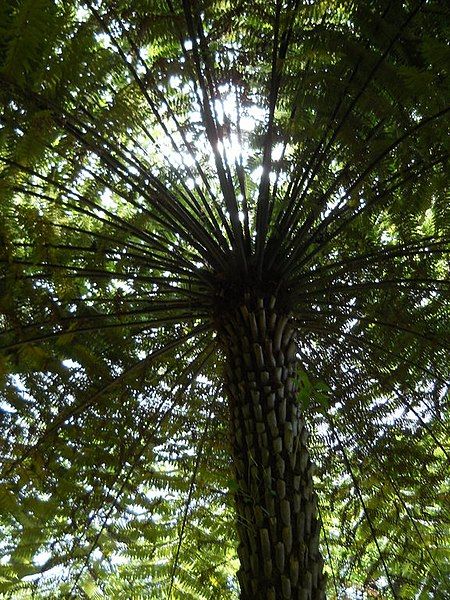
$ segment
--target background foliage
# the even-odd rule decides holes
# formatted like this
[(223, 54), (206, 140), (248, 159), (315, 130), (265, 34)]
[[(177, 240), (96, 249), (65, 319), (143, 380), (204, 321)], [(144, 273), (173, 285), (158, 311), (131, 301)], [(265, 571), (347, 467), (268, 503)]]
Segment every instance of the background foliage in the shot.
[(222, 391), (220, 350), (216, 342), (217, 297), (244, 275), (256, 285), (277, 278), (287, 290), (299, 333), (299, 399), (310, 425), (331, 598), (447, 598), (450, 591), (448, 496), (449, 218), (445, 187), (448, 150), (448, 11), (442, 2), (205, 2), (8, 0), (0, 4), (1, 323), (2, 455), (0, 593), (6, 598), (237, 598), (227, 406)]

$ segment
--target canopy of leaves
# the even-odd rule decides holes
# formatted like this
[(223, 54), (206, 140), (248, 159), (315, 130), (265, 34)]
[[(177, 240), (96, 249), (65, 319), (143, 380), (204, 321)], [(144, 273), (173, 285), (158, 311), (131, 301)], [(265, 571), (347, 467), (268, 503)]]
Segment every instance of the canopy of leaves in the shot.
[(331, 598), (359, 597), (445, 599), (450, 593), (448, 494), (449, 262), (450, 219), (445, 187), (448, 152), (449, 79), (449, 14), (444, 1), (358, 1), (88, 0), (4, 0), (0, 4), (0, 299), (2, 487), (0, 494), (0, 593), (6, 598), (237, 598), (236, 567), (227, 407), (222, 388), (222, 355), (216, 332), (247, 289), (278, 294), (298, 327), (299, 399), (310, 429)]

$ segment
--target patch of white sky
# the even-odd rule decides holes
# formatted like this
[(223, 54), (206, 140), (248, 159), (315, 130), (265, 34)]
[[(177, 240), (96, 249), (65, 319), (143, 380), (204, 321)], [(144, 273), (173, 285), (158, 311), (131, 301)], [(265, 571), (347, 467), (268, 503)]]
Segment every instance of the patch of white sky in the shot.
[(81, 364), (71, 359), (66, 359), (62, 361), (62, 363), (65, 367), (69, 369), (78, 370), (82, 368)]
[[(235, 91), (228, 86), (223, 86), (218, 90), (222, 95), (220, 99), (216, 99), (213, 106), (217, 122), (221, 127), (231, 123), (235, 125), (241, 130), (241, 140), (236, 131), (225, 132), (222, 139), (218, 144), (218, 149), (225, 160), (232, 164), (236, 161), (240, 162), (244, 166), (247, 164), (251, 151), (247, 140), (248, 134), (254, 131), (257, 126), (265, 121), (267, 115), (266, 109), (255, 104), (251, 104), (243, 109), (237, 105), (236, 96)], [(257, 167), (251, 174), (252, 179), (260, 178), (262, 174), (262, 167)]]
[(380, 239), (381, 243), (386, 244), (391, 244), (395, 242), (396, 241), (396, 237), (394, 231), (385, 230), (380, 234)]
[(82, 22), (86, 21), (89, 17), (91, 13), (89, 9), (82, 5), (79, 5), (76, 11), (76, 20)]
[(109, 35), (105, 33), (99, 33), (95, 35), (95, 38), (100, 45), (106, 49), (110, 48), (112, 44), (111, 43), (111, 39)]
[(428, 294), (420, 299), (419, 303), (421, 307), (424, 307), (431, 303), (432, 300), (438, 298), (439, 294), (438, 293), (434, 291), (429, 291)]
[(116, 205), (116, 201), (113, 199), (112, 192), (109, 188), (106, 188), (101, 195), (101, 203), (104, 208), (109, 209), (114, 208)]
[[(33, 399), (27, 393), (26, 388), (21, 379), (19, 375), (10, 375), (10, 380), (12, 384), (24, 401)], [(6, 400), (0, 400), (0, 409), (8, 413), (16, 413), (17, 409), (11, 404)]]

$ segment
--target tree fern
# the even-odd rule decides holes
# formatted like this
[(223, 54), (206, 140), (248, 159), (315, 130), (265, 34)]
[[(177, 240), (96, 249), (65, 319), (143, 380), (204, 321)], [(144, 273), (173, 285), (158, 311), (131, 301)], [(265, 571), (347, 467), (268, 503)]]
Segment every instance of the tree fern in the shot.
[(449, 214), (445, 188), (448, 153), (448, 11), (441, 2), (281, 2), (105, 1), (9, 0), (0, 7), (1, 318), (2, 457), (0, 594), (13, 598), (320, 598), (327, 597), (445, 598), (448, 593), (448, 408), (449, 351), (448, 268)]

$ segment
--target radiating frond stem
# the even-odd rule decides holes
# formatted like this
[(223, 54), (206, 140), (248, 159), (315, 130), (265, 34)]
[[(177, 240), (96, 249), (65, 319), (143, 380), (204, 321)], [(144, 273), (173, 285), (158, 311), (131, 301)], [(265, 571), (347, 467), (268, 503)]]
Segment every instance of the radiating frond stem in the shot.
[[(311, 174), (306, 180), (306, 185), (303, 190), (302, 196), (300, 200), (300, 206), (305, 196), (311, 183), (314, 179), (333, 144), (346, 120), (351, 113), (358, 102), (367, 89), (376, 72), (386, 59), (401, 34), (417, 14), (426, 0), (420, 0), (415, 8), (409, 14), (405, 20), (401, 25), (382, 54), (378, 59), (370, 70), (368, 76), (360, 89), (350, 103), (347, 109), (334, 130), (331, 137), (321, 152), (312, 154), (312, 161), (313, 166)], [(336, 189), (340, 182), (344, 174), (342, 172), (333, 183), (332, 189)], [(285, 213), (289, 216), (293, 213), (298, 215), (298, 209), (292, 208)], [(329, 190), (323, 196), (324, 199), (329, 196)]]
[[(171, 260), (167, 257), (162, 257), (155, 253), (147, 253), (147, 255), (143, 255), (128, 251), (119, 258), (119, 260), (131, 261), (132, 265), (137, 268), (145, 267), (149, 269), (154, 269), (163, 270), (182, 276), (191, 277), (194, 282), (201, 280), (207, 284), (208, 280), (204, 277), (200, 271), (193, 269), (191, 264), (185, 268), (175, 261)], [(59, 244), (43, 243), (40, 247), (43, 251), (57, 251), (61, 254), (65, 252), (73, 256), (73, 260), (81, 259), (85, 260), (91, 257), (98, 257), (99, 255), (106, 260), (110, 260), (117, 259), (118, 250), (110, 249), (100, 251), (95, 247), (95, 243), (88, 246), (78, 246), (71, 244)], [(31, 243), (16, 243), (15, 248), (32, 249), (36, 246)], [(33, 263), (37, 266), (38, 264), (44, 266), (48, 264), (45, 258), (42, 261)], [(101, 239), (108, 239), (107, 236), (97, 236)]]
[[(178, 234), (204, 254), (206, 250), (219, 261), (219, 265), (222, 261), (220, 249), (204, 228), (202, 223), (182, 206), (171, 194), (164, 191), (158, 191), (151, 195), (147, 192), (128, 175), (124, 178), (136, 193), (144, 198), (158, 212), (150, 211), (140, 203), (134, 200), (130, 196), (124, 195), (100, 176), (89, 169), (85, 168), (86, 172), (90, 173), (93, 177), (117, 193), (133, 206), (151, 217), (174, 233)], [(113, 163), (109, 164), (110, 160), (103, 152), (91, 147), (81, 135), (72, 129), (71, 132), (77, 139), (100, 157), (107, 161), (112, 170), (117, 172), (117, 161), (113, 158)], [(147, 173), (139, 167), (144, 177)]]
[(321, 599), (326, 595), (375, 593), (392, 597), (445, 594), (445, 482), (449, 363), (448, 309), (450, 240), (444, 182), (448, 152), (444, 131), (450, 114), (445, 77), (447, 17), (438, 0), (354, 2), (177, 0), (109, 1), (11, 0), (0, 6), (0, 243), (0, 434), (5, 488), (0, 497), (0, 536), (6, 536), (0, 563), (0, 594), (127, 597), (131, 594), (278, 600)]
[[(84, 205), (88, 206), (92, 211), (85, 208), (78, 203), (71, 202), (65, 198), (60, 198), (68, 208), (86, 215), (100, 222), (131, 233), (139, 239), (155, 244), (155, 240), (161, 239), (167, 242), (165, 238), (153, 232), (151, 233), (135, 226), (128, 220), (121, 218), (115, 213), (91, 200), (84, 195), (68, 188), (63, 182), (57, 181), (13, 160), (0, 157), (0, 161), (5, 163), (43, 181), (61, 191), (65, 193), (69, 198), (73, 197)], [(53, 202), (59, 200), (46, 194), (32, 190), (31, 186), (38, 187), (34, 184), (28, 181), (28, 188), (13, 185), (12, 189), (19, 192), (25, 192), (33, 195), (39, 198)], [(107, 220), (100, 215), (103, 213), (112, 220)], [(164, 221), (160, 221), (156, 216), (154, 220), (164, 225)], [(164, 249), (164, 245), (160, 243), (159, 247)], [(100, 214), (93, 211), (100, 211)], [(106, 183), (103, 179), (101, 183)], [(122, 197), (122, 193), (118, 194)]]
[(313, 302), (315, 297), (320, 299), (319, 294), (329, 294), (331, 284), (333, 287), (333, 293), (348, 293), (354, 297), (356, 291), (387, 288), (398, 289), (405, 287), (426, 292), (432, 292), (441, 291), (449, 288), (450, 283), (446, 280), (426, 278), (389, 278), (377, 280), (376, 276), (372, 281), (364, 281), (359, 283), (353, 282), (346, 284), (338, 280), (333, 281), (334, 278), (330, 276), (329, 279), (319, 280), (321, 287), (316, 288), (312, 286), (307, 288), (299, 286), (293, 289), (297, 289), (303, 298)]
[[(270, 209), (270, 220), (274, 210), (277, 196), (282, 163), (286, 155), (287, 146), (292, 133), (299, 102), (300, 93), (304, 88), (304, 82), (307, 71), (310, 64), (310, 60), (308, 57), (295, 92), (289, 119), (288, 127), (286, 128), (284, 138), (282, 142), (283, 145), (281, 155), (277, 165), (274, 170), (275, 174), (275, 179), (272, 194), (272, 201)], [(293, 199), (296, 195), (292, 192), (297, 178), (291, 178), (287, 185), (283, 196), (283, 200), (279, 205), (285, 209), (279, 211), (274, 220), (272, 227), (273, 230), (283, 232), (283, 215), (290, 214), (292, 208), (289, 203), (289, 199)], [(289, 30), (289, 37), (291, 37), (293, 24), (296, 18), (300, 3), (295, 1), (294, 12)], [(319, 24), (323, 25), (327, 13), (325, 9)], [(298, 165), (305, 164), (302, 156), (297, 162)]]
[[(50, 270), (65, 270), (73, 273), (80, 277), (89, 276), (104, 279), (111, 279), (143, 281), (151, 283), (159, 283), (163, 284), (167, 280), (163, 276), (141, 275), (143, 274), (132, 272), (117, 272), (112, 270), (90, 267), (81, 267), (73, 265), (68, 265), (63, 263), (51, 262), (47, 260), (37, 264), (36, 261), (23, 259), (15, 259), (11, 260), (0, 258), (0, 263), (20, 265), (33, 267), (36, 266), (43, 266)], [(191, 271), (188, 278), (179, 275), (173, 277), (172, 282), (184, 283), (190, 286), (195, 278), (195, 272)], [(39, 274), (30, 274), (35, 277), (43, 277), (43, 273)]]
[[(50, 179), (42, 177), (44, 179), (66, 193), (73, 195), (92, 209), (92, 211), (81, 207), (77, 204), (60, 197), (56, 198), (22, 186), (12, 186), (13, 190), (23, 193), (54, 203), (62, 201), (67, 208), (88, 216), (106, 225), (125, 232), (130, 232), (133, 236), (146, 242), (149, 246), (154, 248), (166, 255), (162, 260), (167, 264), (172, 263), (176, 270), (192, 273), (192, 263), (199, 260), (200, 256), (197, 257), (190, 252), (185, 250), (179, 252), (175, 249), (176, 245), (172, 243), (162, 235), (158, 233), (145, 230), (134, 226), (128, 221), (119, 217), (111, 211), (91, 201), (85, 196), (69, 190), (65, 186)], [(112, 239), (92, 230), (84, 230), (92, 236), (104, 239)], [(177, 261), (172, 261), (167, 255), (167, 248), (172, 246), (171, 255), (177, 258)], [(52, 226), (61, 228), (65, 227), (69, 229), (69, 225), (52, 223)], [(147, 250), (148, 255), (152, 257), (154, 263), (156, 254)], [(31, 171), (35, 177), (42, 178), (37, 172)], [(110, 220), (106, 219), (100, 215), (103, 213), (112, 219)], [(127, 247), (127, 242), (122, 239), (120, 244)], [(184, 265), (185, 269), (178, 267), (180, 263)], [(148, 259), (148, 264), (150, 267), (152, 260)], [(197, 272), (198, 277), (202, 277), (201, 273)], [(145, 251), (145, 247), (139, 248)], [(100, 211), (100, 213), (93, 211)]]
[[(228, 164), (223, 162), (219, 150), (219, 138), (216, 121), (213, 115), (211, 101), (215, 92), (212, 85), (211, 74), (208, 68), (208, 53), (204, 37), (203, 27), (201, 21), (193, 12), (190, 0), (183, 0), (183, 8), (188, 30), (193, 46), (194, 62), (198, 81), (202, 95), (202, 107), (206, 134), (212, 150), (225, 205), (228, 212), (233, 233), (233, 240), (245, 273), (247, 269), (247, 259), (245, 251), (242, 226), (239, 217), (239, 209), (229, 170)], [(202, 58), (205, 63), (202, 69)]]
[[(136, 282), (144, 281), (146, 283), (151, 283), (158, 288), (149, 290), (147, 297), (149, 301), (162, 295), (171, 295), (178, 299), (185, 296), (195, 302), (199, 302), (200, 304), (209, 305), (210, 295), (198, 290), (192, 289), (190, 279), (182, 279), (178, 278), (177, 281), (184, 285), (181, 287), (176, 285), (174, 281), (169, 283), (166, 277), (149, 277), (126, 275), (120, 275), (112, 273), (114, 279), (121, 280), (128, 282), (132, 280)], [(15, 274), (11, 279), (18, 280), (33, 280), (42, 281), (42, 279), (52, 280), (55, 273), (51, 272), (45, 272), (22, 274)], [(65, 279), (75, 279), (82, 278), (81, 274), (68, 273), (60, 273), (57, 278), (61, 281)], [(108, 280), (107, 275), (103, 279)], [(95, 276), (102, 279), (99, 275)]]
[[(195, 183), (195, 188), (200, 198), (203, 208), (209, 216), (209, 224), (214, 232), (219, 242), (223, 244), (227, 242), (216, 225), (216, 218), (210, 207), (211, 202), (225, 231), (230, 234), (230, 227), (216, 195), (211, 188), (209, 180), (196, 155), (195, 150), (192, 145), (187, 139), (184, 131), (166, 97), (160, 93), (156, 84), (154, 88), (158, 98), (167, 109), (169, 115), (175, 124), (177, 132), (178, 132), (193, 161), (201, 180), (209, 194), (209, 201), (204, 195), (197, 183), (194, 174), (189, 167), (185, 165), (188, 172)], [(147, 78), (151, 77), (151, 73), (146, 62), (141, 57), (139, 50), (127, 32), (123, 31), (124, 34), (134, 52), (137, 59), (144, 67)], [(201, 210), (194, 196), (182, 179), (181, 183), (194, 204)], [(162, 120), (159, 116), (160, 112), (152, 102), (151, 108), (162, 127)], [(172, 136), (164, 129), (167, 136), (168, 134), (175, 151), (179, 152), (178, 146)], [(140, 82), (141, 81), (136, 71), (134, 71)], [(182, 46), (182, 40), (180, 42)]]
[(334, 591), (335, 589), (336, 599), (338, 598), (338, 590), (337, 581), (333, 564), (332, 553), (331, 555), (330, 546), (326, 530), (324, 526), (320, 504), (320, 501), (318, 504), (318, 512), (319, 518), (321, 525), (321, 531), (324, 541), (327, 553), (328, 559), (328, 566), (330, 567), (333, 583)]
[[(96, 172), (84, 165), (83, 170), (106, 187), (114, 191), (126, 201), (175, 233), (180, 235), (189, 243), (200, 248), (199, 242), (209, 249), (211, 256), (215, 256), (219, 263), (222, 261), (219, 247), (205, 230), (203, 225), (193, 213), (187, 211), (179, 201), (161, 184), (157, 178), (152, 178), (156, 185), (155, 191), (150, 195), (130, 174), (125, 165), (129, 159), (115, 147), (124, 163), (107, 153), (106, 149), (110, 143), (102, 140), (99, 145), (92, 141), (99, 136), (92, 128), (88, 132), (92, 139), (87, 139), (86, 135), (80, 127), (86, 128), (86, 124), (74, 124), (70, 122), (72, 116), (68, 114), (61, 115), (53, 114), (56, 123), (75, 138), (79, 143), (92, 152), (110, 168), (119, 178), (128, 183), (135, 193), (145, 199), (157, 211), (149, 211), (147, 207), (133, 199), (119, 190), (111, 182), (106, 180)], [(26, 171), (26, 167), (0, 156), (1, 161)], [(137, 163), (131, 165), (137, 167), (144, 178), (150, 176), (147, 170)], [(44, 107), (52, 109), (45, 101), (38, 97), (35, 101), (40, 105), (44, 102)], [(52, 147), (53, 152), (58, 152), (57, 148)]]
[[(54, 339), (62, 338), (68, 335), (70, 336), (116, 329), (127, 329), (132, 330), (137, 327), (140, 334), (146, 331), (158, 328), (167, 325), (176, 325), (191, 322), (198, 318), (205, 316), (201, 312), (195, 315), (188, 313), (178, 315), (163, 317), (158, 319), (131, 321), (120, 320), (114, 323), (101, 323), (101, 317), (105, 317), (113, 318), (116, 316), (121, 319), (123, 314), (127, 317), (126, 313), (106, 315), (96, 315), (95, 319), (100, 322), (93, 325), (77, 326), (69, 329), (61, 329), (47, 333), (43, 333), (38, 336), (28, 338), (9, 344), (0, 347), (0, 351), (7, 352), (12, 351), (20, 348)], [(73, 325), (79, 322), (85, 322), (89, 319), (86, 317), (73, 317), (75, 318), (58, 319), (58, 325), (60, 321)], [(29, 330), (38, 329), (46, 325), (46, 322), (41, 322), (37, 325), (30, 324), (20, 328), (25, 332)], [(134, 314), (146, 314), (145, 312), (129, 311), (127, 315)], [(16, 330), (5, 330), (0, 335), (6, 335)]]
[[(293, 289), (297, 290), (300, 285), (303, 289), (310, 288), (310, 284), (305, 284), (311, 277), (315, 277), (336, 268), (337, 270), (324, 277), (322, 281), (330, 281), (335, 280), (332, 284), (336, 283), (337, 278), (341, 275), (345, 276), (362, 268), (384, 262), (389, 265), (390, 259), (419, 255), (440, 254), (444, 255), (450, 252), (449, 241), (445, 238), (439, 238), (435, 236), (429, 236), (417, 239), (408, 243), (392, 244), (386, 246), (377, 251), (363, 254), (358, 254), (317, 267), (312, 270), (300, 273), (297, 280), (294, 279)], [(383, 285), (383, 282), (426, 282), (435, 281), (441, 283), (447, 283), (447, 280), (424, 278), (408, 278), (392, 279), (384, 277), (375, 283)], [(316, 280), (321, 281), (321, 276)], [(366, 281), (361, 284), (366, 286)]]
[[(155, 423), (146, 419), (148, 426), (153, 425), (153, 432), (147, 436), (147, 441), (140, 447), (135, 455), (133, 460), (131, 460), (123, 481), (115, 495), (115, 497), (106, 513), (106, 514), (86, 556), (82, 567), (78, 573), (72, 586), (72, 593), (74, 592), (85, 568), (88, 566), (90, 558), (98, 545), (101, 535), (105, 528), (120, 497), (126, 489), (131, 477), (139, 462), (142, 456), (153, 443), (153, 435), (159, 431), (161, 425), (165, 421), (172, 411), (175, 404), (160, 413), (164, 406), (164, 401), (162, 401), (158, 409), (155, 411), (159, 416)], [(202, 368), (192, 371), (192, 365), (201, 357), (201, 367), (204, 363), (212, 355), (213, 349), (207, 348), (200, 353), (184, 371), (182, 375), (190, 374), (192, 382)], [(118, 479), (123, 471), (124, 465), (122, 464), (115, 480), (110, 489), (112, 490)], [(206, 349), (206, 358), (202, 357)], [(175, 395), (180, 398), (180, 392)]]
[(272, 169), (272, 155), (275, 127), (275, 114), (283, 73), (283, 66), (287, 57), (292, 34), (300, 3), (296, 1), (289, 3), (287, 10), (289, 14), (287, 18), (288, 24), (283, 31), (281, 30), (282, 2), (276, 2), (271, 63), (271, 72), (268, 96), (268, 120), (262, 148), (262, 172), (259, 186), (256, 219), (256, 236), (255, 259), (260, 276), (263, 269), (263, 256), (270, 222), (273, 214), (278, 176), (277, 171), (272, 196), (270, 192), (270, 176)]
[[(306, 256), (302, 264), (307, 261), (320, 252), (325, 245), (336, 237), (358, 217), (365, 211), (373, 208), (376, 203), (405, 186), (408, 182), (415, 181), (428, 172), (443, 161), (444, 156), (437, 155), (434, 160), (429, 163), (425, 163), (419, 171), (415, 169), (415, 164), (389, 178), (389, 183), (393, 178), (398, 180), (387, 188), (383, 189), (368, 202), (363, 204), (355, 210), (349, 211), (348, 207), (345, 203), (350, 198), (353, 191), (363, 180), (362, 176), (358, 178), (348, 189), (338, 204), (313, 232), (311, 236), (303, 246), (296, 252), (295, 256), (300, 255), (302, 250), (315, 241), (328, 227), (336, 218), (349, 212), (351, 213), (329, 235), (324, 237), (319, 246)], [(440, 113), (440, 117), (450, 109)], [(399, 175), (405, 176), (399, 179)]]
[(268, 120), (263, 145), (262, 170), (258, 193), (258, 197), (256, 219), (256, 228), (255, 257), (258, 273), (261, 276), (263, 266), (262, 261), (269, 223), (270, 174), (272, 161), (271, 156), (273, 141), (273, 134), (275, 109), (277, 101), (281, 72), (279, 67), (280, 51), (280, 21), (282, 6), (281, 0), (277, 0), (275, 6), (275, 16), (273, 30), (273, 39), (271, 63), (271, 72), (268, 97), (268, 109), (269, 107)]
[(393, 386), (390, 391), (395, 394), (395, 395), (408, 410), (411, 411), (418, 420), (423, 428), (430, 436), (436, 444), (436, 445), (442, 452), (446, 459), (450, 462), (450, 454), (448, 450), (442, 442), (438, 438), (433, 430), (427, 422), (423, 418), (410, 401), (406, 398), (405, 394), (401, 392)]
[[(406, 184), (407, 182), (416, 180), (442, 161), (443, 157), (439, 156), (432, 162), (424, 165), (422, 169), (417, 172), (414, 164), (405, 170), (405, 176), (387, 188), (383, 189), (368, 202), (362, 204), (359, 208), (351, 210), (349, 216), (330, 234), (324, 238), (320, 245), (308, 254), (300, 261), (299, 260), (303, 252), (336, 218), (340, 213), (344, 214), (349, 211), (345, 202), (351, 196), (352, 192), (374, 168), (378, 162), (388, 154), (399, 142), (405, 139), (406, 134), (379, 155), (356, 179), (348, 188), (345, 194), (341, 199), (338, 204), (320, 224), (303, 243), (302, 235), (306, 227), (309, 231), (318, 215), (311, 213), (293, 240), (302, 240), (299, 246), (292, 245), (293, 249), (286, 265), (286, 271), (295, 263), (299, 267), (303, 266), (322, 250), (325, 245), (339, 234), (365, 210), (372, 209), (375, 204)], [(420, 126), (444, 115), (450, 111), (449, 107), (421, 121)], [(332, 185), (333, 189), (339, 178), (339, 175)], [(410, 133), (415, 130), (417, 125), (409, 130)], [(323, 199), (327, 196), (328, 191), (322, 197)]]
[[(394, 388), (390, 386), (388, 389), (387, 393), (395, 395), (402, 405), (412, 412), (420, 424), (421, 428), (428, 434), (446, 459), (450, 460), (450, 457), (444, 443), (440, 441), (433, 430), (411, 403), (406, 399), (405, 395), (400, 393)], [(352, 446), (353, 449), (360, 447), (362, 438), (360, 437), (364, 435), (364, 443), (366, 443), (367, 437), (363, 432), (356, 431), (352, 436), (347, 438), (347, 443)], [(320, 375), (317, 371), (317, 367), (312, 363), (310, 358), (301, 353), (303, 364), (308, 365), (310, 372), (315, 374), (318, 378)], [(374, 362), (366, 358), (366, 360), (369, 360), (375, 371), (378, 367)], [(336, 388), (333, 393), (339, 398), (339, 393), (337, 387)], [(352, 427), (352, 423), (347, 421), (347, 427)], [(338, 380), (334, 382), (338, 386), (341, 382)], [(363, 408), (360, 406), (359, 411)], [(356, 353), (354, 358), (357, 358)]]
[(344, 447), (336, 430), (333, 419), (331, 415), (327, 415), (327, 420), (330, 425), (333, 435), (342, 454), (343, 460), (347, 470), (353, 482), (355, 490), (371, 532), (373, 541), (377, 549), (387, 579), (394, 598), (395, 599), (399, 598), (392, 583), (391, 576), (385, 560), (383, 552), (382, 552), (378, 541), (378, 537), (372, 520), (368, 511), (359, 485)]
[(242, 198), (242, 206), (243, 220), (244, 236), (248, 253), (250, 254), (252, 245), (249, 223), (250, 214), (248, 204), (246, 182), (243, 161), (242, 149), (243, 143), (241, 125), (241, 113), (237, 86), (235, 86), (236, 123), (236, 129), (239, 147), (240, 149), (238, 158), (235, 163), (236, 173), (238, 178), (239, 188)]
[(168, 596), (170, 598), (171, 597), (179, 564), (180, 553), (188, 518), (188, 515), (196, 482), (203, 456), (204, 446), (206, 439), (212, 416), (212, 411), (213, 405), (219, 394), (219, 390), (217, 390), (215, 395), (213, 398), (206, 417), (206, 422), (197, 447), (196, 450), (196, 458), (189, 485), (188, 492), (184, 507), (182, 521), (178, 537), (178, 540), (170, 576), (170, 580)]
[[(309, 186), (320, 169), (327, 156), (327, 152), (332, 146), (346, 120), (365, 91), (376, 71), (386, 58), (401, 32), (408, 23), (410, 19), (408, 19), (396, 34), (387, 49), (374, 66), (362, 87), (354, 98), (336, 127), (327, 143), (325, 142), (334, 120), (337, 116), (346, 96), (349, 87), (362, 63), (362, 58), (358, 59), (352, 70), (349, 78), (342, 93), (339, 97), (333, 110), (330, 115), (326, 128), (314, 150), (309, 152), (310, 157), (303, 171), (301, 178), (296, 177), (293, 181), (293, 186), (289, 191), (289, 196), (290, 200), (286, 210), (283, 214), (283, 219), (278, 225), (282, 235), (286, 235), (289, 230), (295, 222), (302, 204), (308, 190)], [(393, 2), (389, 2), (380, 18), (384, 18)], [(298, 194), (303, 187), (303, 192), (299, 201), (296, 200)], [(286, 202), (288, 197), (285, 197)]]
[(139, 372), (148, 367), (172, 350), (187, 341), (209, 331), (209, 325), (205, 324), (201, 324), (194, 327), (186, 334), (179, 336), (155, 350), (139, 361), (130, 367), (125, 368), (121, 374), (115, 377), (96, 391), (88, 398), (69, 407), (61, 411), (58, 415), (52, 422), (48, 424), (45, 430), (39, 437), (34, 445), (23, 452), (19, 461), (13, 461), (5, 471), (4, 476), (6, 477), (16, 468), (18, 463), (23, 461), (27, 458), (51, 436), (59, 430), (61, 426), (71, 419), (81, 414), (92, 406), (106, 394), (113, 391), (122, 382), (131, 377), (136, 376)]
[[(348, 332), (337, 329), (331, 323), (327, 322), (328, 323), (319, 325), (318, 331), (321, 331), (321, 335), (327, 335), (327, 330), (346, 339), (348, 344), (366, 348), (372, 348), (387, 356), (391, 356), (400, 362), (405, 363), (428, 375), (433, 379), (436, 379), (445, 384), (447, 381), (446, 377), (436, 369), (432, 370), (417, 361), (409, 359), (402, 354), (389, 349), (385, 346), (369, 340), (361, 338)], [(310, 321), (309, 327), (314, 328), (314, 323)]]
[[(436, 445), (442, 452), (445, 457), (450, 461), (450, 455), (442, 442), (438, 438), (428, 422), (424, 419), (412, 403), (406, 398), (405, 394), (392, 385), (388, 385), (380, 379), (379, 384), (382, 391), (389, 395), (393, 395), (398, 399), (401, 404), (414, 414), (420, 425), (434, 441)], [(307, 365), (310, 372), (314, 374), (319, 380), (321, 376), (316, 364), (311, 359), (311, 358), (300, 351), (302, 362)], [(360, 350), (360, 346), (351, 344), (347, 355), (353, 360), (358, 360), (360, 353), (356, 353), (356, 349)], [(372, 366), (373, 372), (378, 372), (380, 368), (376, 361), (366, 355), (363, 359)], [(334, 394), (339, 398), (338, 386), (343, 383), (338, 377), (333, 382)], [(357, 446), (358, 444), (357, 438), (359, 434), (357, 430), (353, 436), (354, 445)], [(403, 381), (403, 385), (407, 388), (409, 387), (412, 394), (417, 392)], [(424, 401), (420, 393), (417, 399), (419, 403)], [(329, 347), (325, 346), (326, 350)]]
[[(160, 115), (160, 111), (151, 98), (149, 93), (142, 80), (136, 70), (127, 58), (120, 44), (105, 21), (100, 14), (90, 2), (87, 3), (91, 11), (95, 16), (102, 28), (104, 32), (108, 34), (121, 58), (125, 67), (129, 70), (153, 113), (167, 138), (170, 142), (175, 153), (180, 154), (178, 145), (169, 131), (164, 121)], [(159, 100), (168, 108), (170, 118), (174, 121), (177, 131), (180, 135), (190, 155), (193, 159), (202, 181), (208, 185), (207, 178), (196, 157), (191, 145), (187, 140), (185, 135), (174, 113), (166, 99), (158, 91), (157, 85), (155, 88)], [(206, 200), (200, 191), (200, 197), (202, 201), (203, 207), (208, 215), (209, 219), (208, 225), (215, 234), (219, 242), (224, 243), (224, 239), (220, 231), (216, 226), (215, 218)], [(122, 28), (122, 32), (129, 43), (137, 58), (145, 67), (147, 73), (149, 73), (148, 68), (145, 62), (141, 57), (138, 49), (133, 42), (128, 34)], [(199, 211), (199, 205), (182, 178), (181, 184), (184, 188), (186, 194), (190, 197), (194, 214)], [(210, 195), (211, 199), (223, 225), (227, 230), (228, 225), (219, 204), (217, 202), (214, 195)], [(195, 182), (195, 177), (188, 167), (187, 168)]]
[[(307, 242), (295, 252), (295, 257), (300, 257), (303, 250), (317, 241), (320, 240), (316, 247), (299, 263), (302, 265), (306, 263), (323, 250), (329, 242), (333, 241), (337, 237), (353, 222), (363, 213), (373, 209), (375, 205), (383, 200), (388, 199), (395, 192), (410, 183), (415, 182), (435, 166), (440, 160), (439, 158), (436, 163), (424, 165), (420, 171), (410, 167), (398, 173), (393, 177), (385, 180), (392, 184), (384, 188), (378, 186), (377, 192), (368, 202), (363, 202), (359, 208), (353, 209), (349, 209), (347, 202), (351, 196), (351, 189), (345, 194), (334, 209), (321, 222), (313, 231)], [(336, 225), (333, 230), (329, 231), (330, 224)], [(341, 222), (339, 222), (339, 217), (343, 217)], [(405, 175), (401, 179), (400, 175)], [(390, 182), (394, 179), (393, 183)]]
[(315, 299), (314, 304), (329, 307), (335, 306), (335, 310), (320, 310), (321, 315), (336, 317), (344, 320), (351, 319), (355, 319), (363, 323), (377, 325), (402, 332), (411, 334), (417, 337), (433, 343), (433, 345), (439, 346), (443, 348), (450, 349), (450, 345), (441, 339), (437, 333), (433, 336), (409, 327), (401, 323), (382, 320), (375, 317), (369, 316), (350, 310), (347, 306), (337, 302), (316, 300)]

